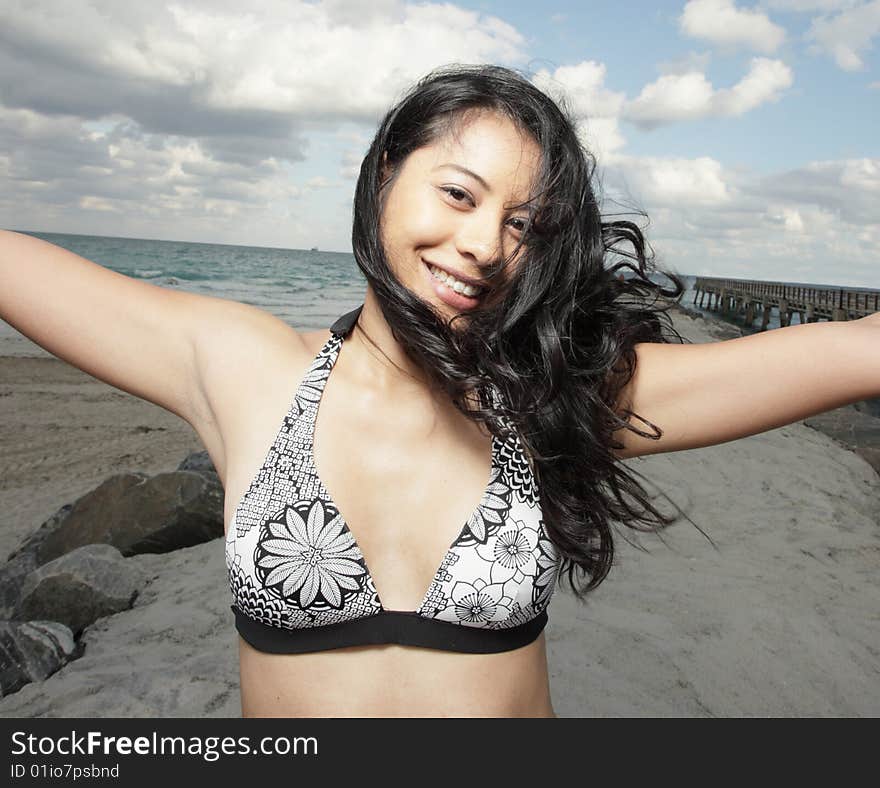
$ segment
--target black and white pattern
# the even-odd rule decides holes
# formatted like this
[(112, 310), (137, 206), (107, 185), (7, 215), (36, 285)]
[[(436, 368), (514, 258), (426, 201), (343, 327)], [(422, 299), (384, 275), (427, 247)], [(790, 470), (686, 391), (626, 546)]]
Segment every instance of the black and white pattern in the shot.
[[(236, 508), (226, 539), (226, 567), (235, 605), (248, 616), (269, 626), (291, 629), (318, 627), (367, 617), (385, 611), (358, 544), (318, 476), (313, 455), (313, 436), (320, 398), (345, 336), (333, 332), (301, 380), (289, 409), (261, 467)], [(526, 623), (545, 609), (553, 593), (559, 558), (543, 522), (537, 486), (518, 436), (513, 431), (505, 441), (493, 436), (490, 480), (480, 502), (450, 546), (415, 614), (471, 627), (501, 629)]]

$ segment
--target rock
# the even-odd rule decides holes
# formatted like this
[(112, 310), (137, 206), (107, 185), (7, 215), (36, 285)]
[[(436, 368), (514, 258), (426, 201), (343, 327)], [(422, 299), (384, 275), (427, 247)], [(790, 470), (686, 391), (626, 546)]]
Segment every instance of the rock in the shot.
[(880, 418), (880, 398), (874, 398), (854, 403), (854, 407), (859, 411), (875, 418)]
[(20, 620), (46, 619), (63, 623), (76, 635), (99, 618), (130, 608), (140, 589), (146, 582), (146, 577), (125, 560), (116, 548), (106, 544), (92, 544), (74, 550), (33, 570), (24, 580), (21, 589), (21, 598), (12, 618)]
[(180, 464), (177, 469), (178, 471), (187, 470), (208, 474), (219, 482), (219, 476), (207, 451), (190, 453)]
[(80, 654), (81, 650), (76, 644), (71, 630), (59, 622), (38, 620), (24, 622), (0, 621), (0, 696), (5, 696), (15, 692), (28, 683), (45, 679)]
[(873, 467), (880, 477), (880, 448), (862, 447), (854, 448), (854, 452), (860, 456)]
[(856, 403), (820, 413), (805, 419), (802, 423), (827, 435), (861, 456), (880, 474), (880, 419), (869, 415), (858, 408)]
[(37, 560), (34, 551), (20, 553), (0, 567), (0, 620), (8, 620), (14, 617), (14, 612), (18, 607), (21, 596), (21, 588), (26, 577), (30, 573), (37, 567)]
[(111, 476), (99, 486), (76, 501), (64, 522), (42, 542), (37, 551), (38, 564), (45, 563), (86, 544), (104, 543), (112, 545), (126, 556), (142, 553), (162, 553), (212, 540), (223, 535), (223, 487), (210, 474), (191, 471), (173, 471), (149, 477), (141, 473), (125, 473)]
[(684, 315), (692, 319), (697, 321), (708, 330), (715, 340), (721, 341), (741, 337), (746, 333), (742, 327), (735, 325), (723, 320), (719, 317), (709, 317), (697, 310), (680, 304), (674, 304), (670, 311), (673, 314)]
[(164, 719), (174, 717), (242, 717), (239, 690), (239, 638), (229, 606), (230, 599), (222, 539), (165, 554), (141, 554), (124, 560), (152, 579), (142, 590), (131, 609), (101, 619), (85, 629), (79, 641), (83, 646), (82, 656), (46, 681), (33, 682), (8, 698), (0, 698), (0, 718), (76, 717), (81, 718), (123, 717)]
[(66, 504), (48, 519), (35, 531), (26, 538), (19, 547), (10, 554), (7, 563), (0, 565), (0, 620), (6, 620), (11, 618), (20, 601), (21, 587), (25, 577), (40, 564), (37, 553), (39, 547), (65, 520), (72, 508), (72, 504)]
[(7, 558), (8, 561), (24, 553), (30, 552), (35, 554), (46, 538), (56, 531), (65, 520), (73, 508), (73, 504), (69, 503), (64, 505), (27, 537)]

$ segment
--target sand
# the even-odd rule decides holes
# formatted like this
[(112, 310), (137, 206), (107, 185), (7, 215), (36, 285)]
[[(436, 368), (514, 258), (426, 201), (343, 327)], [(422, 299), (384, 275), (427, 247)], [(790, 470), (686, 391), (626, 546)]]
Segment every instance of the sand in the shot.
[[(547, 634), (553, 703), (558, 716), (874, 716), (880, 711), (877, 659), (880, 645), (880, 477), (865, 460), (822, 432), (799, 423), (717, 446), (627, 460), (628, 466), (650, 478), (650, 488), (668, 493), (715, 542), (714, 546), (686, 520), (674, 525), (661, 538), (641, 535), (632, 546), (621, 539), (611, 576), (581, 604), (563, 582), (550, 605)], [(148, 570), (151, 580), (132, 609), (100, 620), (84, 632), (85, 655), (44, 680), (0, 700), (0, 716), (137, 717), (239, 716), (237, 641), (229, 608), (222, 539), (170, 554), (131, 557)], [(204, 448), (195, 432), (177, 416), (102, 383), (21, 340), (0, 361), (0, 558), (57, 509), (122, 469), (153, 473), (174, 469), (187, 454)], [(694, 341), (715, 341), (739, 332), (680, 313), (675, 318), (676, 329)]]

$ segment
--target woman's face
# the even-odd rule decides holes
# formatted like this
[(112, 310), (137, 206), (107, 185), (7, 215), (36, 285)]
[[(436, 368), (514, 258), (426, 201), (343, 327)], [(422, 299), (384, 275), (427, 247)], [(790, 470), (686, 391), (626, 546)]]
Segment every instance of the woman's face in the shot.
[(452, 132), (408, 155), (390, 186), (382, 213), (381, 238), (387, 258), (399, 283), (447, 317), (474, 308), (482, 295), (468, 284), (487, 275), (486, 267), (511, 255), (526, 225), (528, 209), (515, 207), (528, 200), (540, 166), (541, 150), (531, 137), (522, 133), (505, 116), (481, 111), (456, 124)]

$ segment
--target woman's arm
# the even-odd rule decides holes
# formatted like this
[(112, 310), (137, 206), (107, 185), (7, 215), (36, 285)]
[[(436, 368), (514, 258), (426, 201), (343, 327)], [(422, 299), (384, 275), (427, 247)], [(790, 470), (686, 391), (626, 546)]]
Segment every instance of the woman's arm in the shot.
[(0, 230), (0, 318), (57, 357), (111, 385), (167, 409), (196, 426), (203, 405), (198, 382), (194, 337), (203, 312), (201, 296), (156, 286), (110, 270), (51, 243), (23, 234)]
[(270, 313), (245, 303), (156, 286), (110, 270), (60, 247), (28, 235), (0, 230), (0, 318), (60, 359), (113, 386), (162, 407), (186, 420), (200, 436), (223, 480), (226, 474), (225, 429), (233, 419), (228, 415), (241, 407), (238, 381), (254, 380), (271, 349), (303, 345), (298, 331)]
[[(637, 364), (634, 376), (618, 400), (617, 411), (627, 408), (660, 428), (663, 434), (659, 441), (641, 437), (626, 428), (615, 431), (614, 439), (625, 446), (614, 455), (622, 458), (710, 446), (770, 430), (843, 405), (880, 396), (880, 312), (854, 321), (798, 324), (725, 341), (688, 345), (641, 343), (636, 346)], [(633, 416), (629, 423), (649, 434), (653, 430)]]
[(199, 431), (213, 422), (203, 377), (206, 365), (223, 349), (212, 351), (220, 336), (228, 345), (237, 328), (250, 337), (250, 326), (276, 318), (244, 304), (153, 285), (106, 268), (60, 247), (26, 234), (0, 230), (0, 318), (60, 359), (117, 388), (151, 402), (183, 418)]

